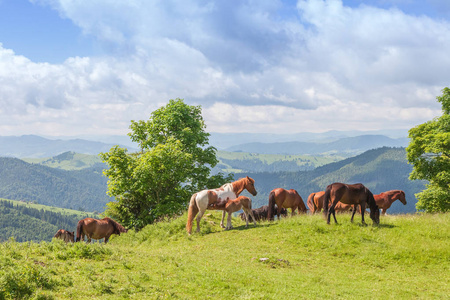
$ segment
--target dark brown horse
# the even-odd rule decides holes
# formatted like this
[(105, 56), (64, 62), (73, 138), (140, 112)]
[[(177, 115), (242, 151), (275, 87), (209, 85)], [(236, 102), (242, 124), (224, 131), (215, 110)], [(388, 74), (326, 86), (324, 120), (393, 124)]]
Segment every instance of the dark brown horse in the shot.
[(107, 217), (100, 220), (91, 218), (86, 218), (78, 222), (77, 227), (77, 234), (76, 241), (84, 240), (85, 235), (87, 238), (87, 242), (90, 243), (92, 238), (97, 240), (104, 238), (105, 244), (107, 243), (109, 239), (112, 234), (118, 234), (127, 232), (127, 230), (121, 225), (115, 221)]
[[(267, 220), (268, 210), (268, 205), (264, 205), (256, 209), (252, 209), (252, 211), (256, 221)], [(287, 216), (287, 211), (285, 208), (281, 208), (281, 215), (285, 217)], [(241, 219), (245, 221), (245, 217), (244, 213), (240, 213), (239, 215)], [(251, 216), (250, 217), (249, 221), (252, 221)]]
[(282, 207), (283, 208), (291, 208), (292, 216), (295, 214), (295, 210), (299, 209), (298, 210), (299, 213), (306, 213), (307, 211), (306, 207), (301, 197), (296, 190), (292, 189), (288, 190), (281, 188), (276, 188), (271, 191), (269, 195), (268, 212), (267, 218), (272, 221), (274, 219), (275, 203), (277, 206), (277, 216), (279, 220)]
[(386, 214), (386, 210), (391, 206), (394, 201), (399, 200), (405, 205), (407, 204), (404, 191), (400, 190), (389, 190), (391, 191), (382, 192), (384, 193), (374, 195), (374, 198), (376, 203), (382, 210), (382, 214), (384, 215)]
[(62, 229), (59, 229), (55, 235), (54, 234), (54, 238), (60, 239), (67, 243), (70, 242), (74, 243), (74, 234), (73, 230), (72, 232)]
[[(332, 213), (336, 224), (337, 222), (335, 215), (335, 207), (339, 201), (340, 202), (350, 205), (360, 205), (362, 213), (362, 223), (365, 224), (364, 215), (366, 204), (370, 207), (370, 216), (374, 223), (375, 224), (379, 224), (379, 209), (376, 203), (372, 192), (361, 183), (352, 185), (341, 183), (334, 183), (327, 186), (324, 197), (324, 214), (327, 219), (327, 224), (329, 224), (331, 215)], [(353, 209), (351, 220), (352, 222), (355, 213), (357, 209)], [(329, 208), (329, 203), (331, 200), (331, 205)]]

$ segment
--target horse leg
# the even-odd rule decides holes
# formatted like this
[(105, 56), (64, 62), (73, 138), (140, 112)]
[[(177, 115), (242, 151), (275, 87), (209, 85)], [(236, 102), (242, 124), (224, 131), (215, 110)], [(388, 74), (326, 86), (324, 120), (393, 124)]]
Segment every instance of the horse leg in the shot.
[(333, 214), (333, 218), (334, 218), (336, 224), (338, 224), (335, 214), (335, 207), (338, 201), (333, 201), (333, 202), (330, 208), (329, 209), (327, 217), (327, 224), (331, 224), (330, 223), (331, 214)]
[(244, 209), (243, 210), (246, 222), (246, 228), (248, 228), (249, 220), (249, 216), (248, 212)]
[(356, 203), (353, 208), (353, 209), (351, 220), (352, 224), (353, 223), (353, 219), (356, 212), (356, 205), (357, 207)]
[(225, 228), (224, 224), (225, 214), (226, 216), (226, 211), (224, 210), (222, 214), (221, 224), (220, 222), (220, 224), (221, 228)]
[(364, 200), (363, 203), (362, 201), (360, 205), (361, 207), (362, 223), (364, 225), (366, 225), (364, 218), (365, 208), (366, 204)]
[(200, 232), (200, 222), (202, 217), (205, 212), (205, 210), (200, 210), (196, 217), (197, 227), (196, 231), (199, 232)]
[(253, 212), (253, 210), (251, 209), (249, 209), (249, 213), (247, 214), (247, 218), (249, 214), (251, 217), (252, 217), (254, 225), (256, 226), (256, 223), (255, 218)]
[(228, 214), (227, 223), (226, 230), (232, 229), (233, 227), (232, 228), (231, 217), (232, 215), (229, 211)]

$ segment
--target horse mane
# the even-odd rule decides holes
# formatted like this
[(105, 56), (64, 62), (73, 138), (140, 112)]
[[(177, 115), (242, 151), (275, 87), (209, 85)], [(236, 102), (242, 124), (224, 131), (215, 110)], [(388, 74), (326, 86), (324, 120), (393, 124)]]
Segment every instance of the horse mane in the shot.
[(369, 205), (371, 211), (374, 210), (378, 210), (379, 208), (375, 201), (373, 193), (367, 188), (366, 187), (366, 191), (368, 195), (366, 200)]
[(114, 233), (116, 234), (125, 233), (127, 232), (127, 229), (126, 229), (120, 224), (114, 220), (108, 217), (106, 217), (102, 219), (108, 221), (108, 223), (112, 225), (114, 229)]

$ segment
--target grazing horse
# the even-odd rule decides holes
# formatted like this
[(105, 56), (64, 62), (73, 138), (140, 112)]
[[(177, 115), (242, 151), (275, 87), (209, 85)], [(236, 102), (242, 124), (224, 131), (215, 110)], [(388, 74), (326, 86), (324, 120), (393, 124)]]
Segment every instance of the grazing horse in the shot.
[[(186, 227), (188, 234), (191, 234), (193, 220), (196, 215), (197, 225), (197, 232), (200, 232), (200, 220), (207, 209), (214, 209), (213, 206), (217, 204), (219, 205), (225, 205), (228, 200), (237, 198), (243, 191), (245, 189), (254, 196), (256, 196), (257, 192), (254, 186), (254, 180), (247, 176), (236, 181), (225, 184), (221, 187), (216, 189), (203, 190), (192, 195), (190, 201), (188, 212), (188, 215)], [(224, 228), (223, 224), (226, 212), (225, 210), (222, 215), (221, 227)]]
[[(307, 200), (307, 204), (312, 214), (318, 213), (318, 212), (322, 211), (323, 207), (323, 203), (324, 199), (325, 191), (318, 191), (320, 192), (312, 193), (310, 194)], [(336, 204), (335, 209), (337, 211), (343, 212), (347, 211), (351, 211), (355, 208), (353, 207), (355, 206), (346, 204), (340, 202)], [(330, 202), (329, 207), (332, 206)]]
[(62, 229), (59, 229), (55, 235), (54, 234), (54, 238), (60, 239), (67, 243), (70, 242), (74, 243), (74, 234), (73, 230), (72, 232)]
[(255, 218), (251, 207), (252, 203), (250, 198), (243, 196), (239, 196), (238, 198), (226, 201), (227, 202), (220, 202), (212, 205), (210, 209), (218, 210), (222, 210), (226, 213), (228, 213), (227, 223), (226, 230), (233, 228), (231, 221), (232, 213), (238, 211), (242, 208), (244, 213), (246, 222), (246, 227), (248, 227), (249, 220), (249, 216), (251, 216), (253, 221), (256, 227)]
[(376, 203), (382, 210), (382, 214), (384, 215), (386, 214), (386, 210), (390, 207), (395, 200), (399, 200), (405, 205), (407, 204), (404, 191), (400, 190), (389, 190), (391, 191), (382, 192), (384, 193), (374, 195), (374, 198)]
[[(372, 192), (361, 183), (352, 185), (341, 183), (334, 183), (327, 186), (324, 197), (324, 214), (327, 219), (327, 224), (329, 224), (331, 215), (332, 213), (336, 224), (337, 222), (335, 215), (335, 207), (339, 201), (345, 204), (356, 205), (360, 205), (362, 218), (362, 223), (365, 224), (364, 215), (366, 204), (368, 204), (370, 208), (370, 218), (373, 220), (374, 224), (379, 224), (379, 209), (376, 203)], [(353, 217), (357, 209), (353, 209), (351, 220), (353, 223)], [(329, 208), (329, 203), (331, 200), (331, 205)]]
[(288, 190), (281, 188), (276, 188), (271, 191), (269, 195), (268, 211), (267, 218), (272, 221), (274, 219), (275, 203), (277, 206), (277, 215), (279, 220), (280, 217), (281, 208), (291, 208), (291, 212), (292, 216), (295, 214), (295, 210), (298, 209), (299, 213), (306, 213), (307, 211), (306, 207), (301, 197), (296, 190), (292, 189)]
[(77, 225), (77, 234), (76, 241), (84, 240), (84, 237), (87, 236), (87, 242), (90, 243), (92, 238), (97, 240), (104, 238), (105, 245), (107, 243), (111, 235), (114, 234), (126, 233), (128, 231), (124, 227), (115, 221), (107, 217), (100, 220), (91, 218), (86, 218), (79, 221)]
[[(259, 208), (255, 209), (252, 209), (252, 211), (256, 221), (267, 220), (268, 209), (268, 205), (264, 205)], [(281, 216), (282, 214), (285, 218), (287, 215), (287, 211), (285, 208), (281, 208)], [(245, 221), (245, 215), (244, 213), (240, 213), (239, 215), (241, 219)], [(252, 221), (251, 216), (249, 221)]]

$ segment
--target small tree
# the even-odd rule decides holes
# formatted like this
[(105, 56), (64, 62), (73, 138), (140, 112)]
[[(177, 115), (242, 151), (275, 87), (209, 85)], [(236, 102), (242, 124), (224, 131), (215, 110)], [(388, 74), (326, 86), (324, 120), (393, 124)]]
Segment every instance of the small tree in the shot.
[(409, 130), (410, 145), (406, 148), (408, 162), (413, 165), (413, 170), (410, 175), (410, 179), (420, 179), (428, 181), (427, 189), (415, 195), (418, 197), (417, 209), (423, 210), (427, 212), (445, 212), (450, 211), (450, 89), (446, 87), (442, 90), (443, 94), (436, 99), (442, 104), (443, 115)]
[(132, 131), (129, 135), (133, 141), (139, 144), (140, 149), (139, 153), (128, 153), (126, 149), (116, 146), (107, 153), (101, 153), (102, 160), (109, 164), (109, 169), (104, 170), (104, 174), (109, 178), (108, 185), (108, 194), (115, 197), (117, 201), (108, 203), (106, 214), (116, 219), (126, 226), (139, 229), (162, 218), (172, 216), (180, 213), (185, 209), (192, 193), (208, 187), (219, 186), (226, 182), (231, 180), (231, 176), (226, 177), (222, 174), (210, 177), (210, 168), (217, 164), (216, 149), (208, 145), (208, 133), (204, 132), (205, 125), (201, 113), (201, 107), (187, 105), (180, 99), (170, 100), (166, 106), (154, 111), (148, 121), (132, 121), (130, 127)]

